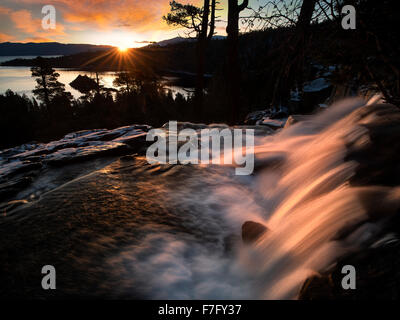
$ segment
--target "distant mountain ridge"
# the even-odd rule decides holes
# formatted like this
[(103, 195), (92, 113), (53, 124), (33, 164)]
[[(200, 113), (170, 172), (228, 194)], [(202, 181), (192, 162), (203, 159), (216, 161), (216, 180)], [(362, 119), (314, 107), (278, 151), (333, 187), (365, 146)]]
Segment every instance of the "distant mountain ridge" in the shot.
[(34, 43), (19, 43), (5, 42), (0, 44), (0, 56), (22, 56), (45, 55), (69, 55), (78, 53), (83, 52), (92, 51), (107, 50), (113, 47), (111, 46), (102, 45), (80, 44), (64, 44), (56, 42)]
[[(4, 42), (0, 44), (0, 56), (26, 56), (49, 55), (71, 55), (84, 52), (90, 52), (110, 49), (114, 47), (110, 45), (75, 44), (65, 44), (57, 42), (29, 43), (22, 43)], [(154, 43), (148, 45), (148, 47), (163, 47), (184, 42), (192, 42), (196, 39), (188, 38), (178, 37), (164, 40)], [(212, 40), (221, 40), (227, 38), (224, 36), (215, 35)]]
[[(184, 42), (192, 42), (197, 40), (194, 38), (190, 38), (178, 37), (180, 36), (173, 38), (160, 41), (149, 45), (149, 47), (159, 46), (160, 47), (164, 47), (166, 46), (173, 45)], [(213, 40), (222, 40), (226, 38), (225, 36), (215, 35), (214, 37), (213, 35)]]

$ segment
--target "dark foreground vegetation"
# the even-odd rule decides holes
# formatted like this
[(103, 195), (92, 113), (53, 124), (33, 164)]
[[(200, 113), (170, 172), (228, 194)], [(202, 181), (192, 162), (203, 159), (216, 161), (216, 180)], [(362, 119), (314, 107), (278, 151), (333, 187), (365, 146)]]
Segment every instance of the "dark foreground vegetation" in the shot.
[(60, 138), (67, 133), (85, 129), (106, 128), (110, 129), (134, 123), (144, 123), (154, 126), (159, 126), (171, 119), (184, 120), (193, 119), (189, 116), (196, 113), (190, 99), (185, 99), (180, 93), (173, 97), (171, 92), (166, 91), (156, 82), (145, 82), (137, 84), (130, 88), (130, 84), (116, 93), (106, 90), (91, 90), (77, 100), (73, 100), (70, 94), (57, 88), (46, 98), (43, 94), (43, 102), (47, 99), (47, 103), (38, 103), (36, 99), (30, 99), (25, 96), (21, 96), (9, 90), (4, 94), (0, 96), (0, 148), (9, 147), (32, 141), (48, 141)]
[[(399, 105), (400, 93), (399, 30), (395, 27), (397, 17), (392, 13), (397, 1), (391, 0), (377, 1), (367, 0), (337, 1), (331, 0), (319, 1), (315, 0), (293, 1), (298, 4), (289, 8), (282, 6), (283, 1), (274, 0), (275, 9), (269, 11), (262, 7), (243, 9), (250, 4), (245, 0), (240, 6), (237, 0), (229, 0), (227, 40), (212, 40), (218, 6), (217, 1), (205, 1), (202, 9), (172, 1), (170, 14), (164, 18), (168, 24), (184, 26), (197, 41), (183, 42), (165, 47), (151, 46), (120, 53), (115, 50), (82, 53), (74, 55), (48, 59), (14, 61), (6, 64), (31, 66), (38, 68), (33, 76), (39, 80), (34, 100), (9, 92), (0, 96), (0, 147), (4, 148), (33, 140), (47, 140), (56, 138), (75, 130), (97, 128), (112, 128), (134, 123), (144, 123), (157, 126), (169, 120), (201, 122), (224, 122), (232, 124), (242, 122), (250, 111), (270, 108), (288, 113), (310, 113), (331, 94), (331, 89), (342, 90), (343, 95), (356, 94), (367, 88), (381, 93), (388, 102)], [(99, 71), (112, 70), (121, 72), (117, 80), (118, 92), (100, 86), (97, 78), (77, 86), (84, 96), (74, 101), (58, 82), (53, 67), (68, 67)], [(159, 76), (172, 71), (197, 73), (196, 92), (186, 99), (181, 95), (174, 96), (163, 88)], [(304, 89), (305, 82), (320, 78), (329, 81), (332, 88), (317, 99), (309, 99)], [(354, 4), (357, 14), (357, 25), (355, 30), (344, 30), (341, 25), (343, 16), (341, 10), (344, 4)], [(240, 35), (237, 31), (239, 23), (247, 30), (257, 29)], [(204, 82), (204, 74), (212, 74), (212, 80)], [(239, 14), (246, 11), (246, 18), (239, 20)], [(189, 24), (193, 16), (199, 24)], [(53, 87), (46, 87), (48, 81), (53, 82)]]

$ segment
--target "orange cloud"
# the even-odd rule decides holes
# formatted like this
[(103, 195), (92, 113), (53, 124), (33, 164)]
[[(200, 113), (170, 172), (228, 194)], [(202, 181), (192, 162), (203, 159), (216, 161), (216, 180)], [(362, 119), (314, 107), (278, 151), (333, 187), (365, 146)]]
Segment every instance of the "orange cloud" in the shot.
[[(169, 11), (169, 4), (170, 0), (53, 0), (52, 3), (55, 7), (57, 11), (57, 19), (61, 14), (64, 22), (84, 25), (88, 27), (93, 27), (102, 29), (106, 29), (122, 27), (128, 28), (134, 31), (148, 31), (158, 29), (167, 29), (168, 27), (162, 20), (162, 16)], [(16, 0), (28, 4), (46, 4), (49, 0)], [(201, 4), (203, 0), (180, 0), (184, 3), (193, 3), (197, 5)]]
[(14, 40), (14, 37), (10, 35), (4, 33), (0, 33), (0, 42), (3, 42), (10, 41)]
[(41, 25), (41, 20), (39, 19), (33, 19), (30, 11), (23, 9), (25, 10), (13, 11), (10, 16), (10, 17), (14, 24), (16, 28), (24, 32), (29, 33), (34, 33)]
[(10, 13), (10, 17), (13, 22), (15, 27), (21, 31), (30, 35), (31, 36), (24, 41), (32, 40), (32, 42), (47, 41), (51, 41), (50, 38), (53, 37), (66, 36), (65, 27), (60, 23), (56, 23), (56, 29), (42, 29), (42, 20), (33, 18), (31, 12), (27, 10), (23, 9), (24, 10), (13, 11)]
[(5, 7), (1, 7), (0, 5), (0, 14), (9, 14), (11, 10), (11, 9)]
[[(164, 34), (169, 34), (170, 31), (176, 32), (176, 28), (172, 28), (162, 20), (162, 16), (169, 12), (170, 8), (169, 4), (170, 0), (52, 0), (51, 4), (55, 6), (57, 18), (57, 30), (45, 30), (41, 29), (40, 8), (43, 5), (48, 4), (48, 0), (13, 0), (14, 3), (24, 4), (26, 8), (37, 8), (31, 12), (25, 9), (14, 11), (0, 6), (0, 13), (8, 13), (16, 29), (21, 33), (26, 33), (25, 37), (36, 39), (43, 38), (49, 39), (52, 38), (56, 41), (67, 40), (72, 36), (77, 38), (77, 32), (83, 31), (85, 35), (95, 32), (122, 32), (129, 33), (140, 38), (139, 34), (143, 34), (147, 38), (152, 38), (162, 39)], [(200, 6), (204, 0), (180, 0), (184, 3), (191, 3)], [(22, 39), (23, 35), (17, 37)]]
[(79, 23), (98, 28), (105, 29), (123, 27), (137, 31), (146, 31), (156, 28), (162, 27), (161, 18), (168, 10), (168, 1), (162, 0), (140, 1), (141, 0), (122, 1), (112, 0), (108, 1), (96, 0), (87, 0), (85, 1), (72, 1), (74, 4), (67, 7), (64, 12), (63, 17), (66, 22)]

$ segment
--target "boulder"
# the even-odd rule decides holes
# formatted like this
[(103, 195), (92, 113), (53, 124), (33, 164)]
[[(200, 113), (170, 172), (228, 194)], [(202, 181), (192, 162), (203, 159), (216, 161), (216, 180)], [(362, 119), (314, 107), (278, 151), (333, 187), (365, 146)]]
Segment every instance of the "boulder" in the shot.
[(258, 110), (260, 111), (255, 111), (248, 114), (244, 122), (247, 125), (254, 125), (260, 120), (261, 120), (271, 114), (266, 110)]
[[(340, 259), (332, 269), (328, 270), (317, 276), (315, 275), (306, 280), (301, 289), (298, 298), (301, 300), (381, 300), (398, 299), (400, 296), (400, 241), (386, 241), (378, 247), (368, 249), (357, 252)], [(344, 275), (341, 268), (346, 265), (351, 265), (355, 267), (356, 271), (356, 290), (344, 290), (341, 284)]]
[(284, 126), (284, 128), (287, 128), (301, 121), (308, 120), (313, 116), (310, 115), (290, 115), (287, 120)]
[(257, 124), (258, 125), (268, 126), (270, 128), (274, 130), (277, 130), (283, 128), (288, 118), (274, 119), (268, 117), (258, 121)]
[(254, 243), (258, 239), (266, 232), (268, 231), (268, 228), (261, 224), (256, 222), (250, 221), (246, 221), (242, 226), (242, 239), (243, 243), (248, 244)]

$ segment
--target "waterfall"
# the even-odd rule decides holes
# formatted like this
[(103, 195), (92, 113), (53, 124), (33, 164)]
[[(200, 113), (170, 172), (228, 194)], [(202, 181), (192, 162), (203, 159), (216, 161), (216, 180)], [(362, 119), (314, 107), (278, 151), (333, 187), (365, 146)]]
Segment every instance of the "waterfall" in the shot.
[[(349, 179), (354, 175), (358, 165), (357, 161), (346, 160), (349, 146), (353, 149), (362, 148), (370, 142), (367, 126), (377, 120), (378, 114), (363, 115), (366, 103), (362, 100), (353, 98), (336, 103), (325, 111), (283, 130), (274, 136), (261, 138), (255, 144), (256, 167), (260, 167), (254, 179), (254, 194), (258, 196), (257, 202), (263, 209), (257, 208), (257, 213), (242, 211), (243, 215), (258, 216), (257, 220), (270, 229), (250, 248), (241, 249), (241, 258), (246, 267), (257, 280), (256, 288), (258, 297), (268, 299), (282, 299), (295, 298), (302, 284), (307, 277), (327, 267), (343, 254), (357, 248), (367, 242), (380, 229), (374, 224), (368, 223), (368, 210), (372, 209), (365, 204), (364, 198), (375, 199), (377, 203), (387, 207), (388, 213), (399, 208), (399, 189), (373, 186), (351, 186)], [(339, 232), (355, 227), (353, 235), (338, 239)]]

